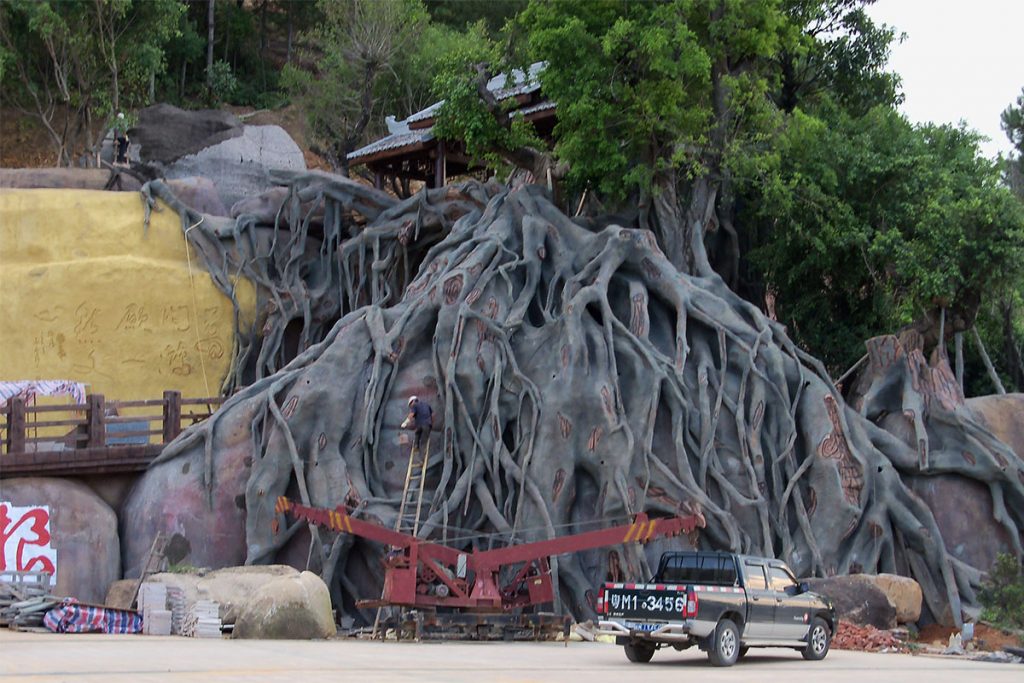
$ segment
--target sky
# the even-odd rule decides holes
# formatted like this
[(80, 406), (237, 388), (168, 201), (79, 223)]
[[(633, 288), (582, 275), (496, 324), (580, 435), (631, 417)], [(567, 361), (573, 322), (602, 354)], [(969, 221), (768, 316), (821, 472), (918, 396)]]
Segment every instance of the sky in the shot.
[(900, 74), (905, 98), (901, 110), (912, 122), (957, 123), (962, 119), (971, 127), (992, 140), (981, 144), (986, 157), (1009, 152), (1012, 147), (1000, 127), (999, 114), (1019, 96), (1024, 85), (1024, 0), (878, 0), (867, 11), (875, 21), (893, 26), (907, 35), (903, 43), (893, 47), (889, 65), (890, 69)]

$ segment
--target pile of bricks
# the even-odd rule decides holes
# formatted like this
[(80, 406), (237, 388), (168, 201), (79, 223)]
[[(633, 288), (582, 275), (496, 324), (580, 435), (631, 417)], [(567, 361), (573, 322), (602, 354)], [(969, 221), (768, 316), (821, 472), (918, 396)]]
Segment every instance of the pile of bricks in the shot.
[(906, 645), (891, 632), (886, 630), (880, 630), (872, 626), (860, 626), (840, 621), (837, 633), (833, 636), (832, 647), (837, 649), (876, 652), (884, 650), (889, 651), (906, 651)]

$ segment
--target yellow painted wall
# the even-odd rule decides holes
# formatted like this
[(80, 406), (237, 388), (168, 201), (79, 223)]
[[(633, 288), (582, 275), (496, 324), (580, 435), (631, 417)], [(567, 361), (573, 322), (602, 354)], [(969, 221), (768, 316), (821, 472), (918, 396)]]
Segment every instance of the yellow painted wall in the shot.
[[(231, 302), (215, 287), (196, 253), (191, 250), (192, 282), (179, 216), (169, 209), (153, 213), (148, 231), (144, 235), (142, 202), (138, 193), (42, 189), (36, 190), (0, 190), (0, 380), (65, 379), (88, 383), (87, 390), (117, 400), (160, 398), (164, 390), (177, 389), (186, 397), (215, 396), (230, 364), (233, 333)], [(244, 280), (237, 289), (244, 317), (252, 318), (255, 298), (251, 284)]]

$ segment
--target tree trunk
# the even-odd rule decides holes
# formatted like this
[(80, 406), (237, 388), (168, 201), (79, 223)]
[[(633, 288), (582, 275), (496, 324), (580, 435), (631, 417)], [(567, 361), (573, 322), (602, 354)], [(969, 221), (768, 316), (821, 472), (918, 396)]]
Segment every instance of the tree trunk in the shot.
[(207, 23), (208, 21), (207, 32), (207, 47), (206, 70), (206, 76), (207, 86), (211, 85), (210, 78), (211, 80), (213, 61), (214, 39), (215, 15), (214, 17), (215, 4), (215, 0), (208, 0)]
[(1021, 347), (1017, 340), (1013, 322), (1014, 306), (1012, 301), (1008, 299), (1002, 302), (1001, 306), (1003, 318), (1004, 355), (1011, 380), (1017, 391), (1024, 392), (1024, 358), (1022, 358)]
[(287, 2), (287, 36), (286, 59), (286, 63), (290, 64), (292, 57), (293, 33), (294, 29), (293, 10), (293, 2)]

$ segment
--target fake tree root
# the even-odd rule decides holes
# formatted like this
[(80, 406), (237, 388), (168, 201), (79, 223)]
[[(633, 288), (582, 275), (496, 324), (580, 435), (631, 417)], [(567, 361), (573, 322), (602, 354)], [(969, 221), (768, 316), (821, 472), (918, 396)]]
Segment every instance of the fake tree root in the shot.
[[(640, 511), (662, 515), (699, 511), (706, 519), (701, 546), (784, 557), (801, 576), (908, 570), (921, 582), (931, 611), (961, 617), (961, 595), (971, 602), (981, 573), (949, 557), (933, 515), (902, 479), (936, 467), (987, 483), (1000, 521), (1018, 540), (1024, 525), (1024, 478), (1016, 460), (999, 469), (1000, 445), (961, 428), (947, 430), (944, 439), (972, 440), (973, 463), (936, 453), (921, 463), (917, 448), (881, 429), (845, 403), (819, 364), (798, 350), (779, 325), (733, 294), (716, 275), (681, 275), (659, 250), (649, 232), (611, 225), (588, 228), (567, 218), (535, 187), (515, 191), (474, 183), (423, 193), (403, 202), (315, 175), (290, 179), (291, 207), (310, 191), (324, 207), (322, 248), (310, 250), (308, 233), (245, 224), (190, 235), (219, 283), (254, 272), (276, 306), (268, 321), (303, 320), (306, 341), (314, 341), (333, 310), (339, 321), (286, 365), (238, 392), (212, 419), (192, 428), (166, 449), (161, 460), (205, 448), (210, 483), (221, 433), (241, 430), (251, 436), (253, 463), (245, 494), (248, 563), (270, 562), (296, 532), (273, 508), (277, 495), (296, 495), (316, 506), (346, 505), (366, 517), (392, 527), (397, 513), (408, 449), (400, 430), (409, 394), (419, 394), (435, 407), (429, 510), (419, 534), (469, 546), (535, 540), (617, 523)], [(577, 555), (557, 566), (564, 604), (580, 619), (593, 615), (592, 588), (607, 578), (638, 577), (650, 571), (643, 552), (632, 545)], [(343, 596), (375, 579), (358, 573), (375, 562), (349, 562), (359, 543), (314, 532), (311, 551), (333, 591)], [(266, 373), (282, 352), (277, 336), (258, 353)], [(324, 274), (321, 280), (303, 274), (303, 268)], [(275, 277), (261, 260), (278, 263)], [(185, 228), (197, 218), (182, 211)], [(287, 225), (302, 225), (295, 210)]]

